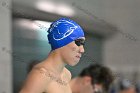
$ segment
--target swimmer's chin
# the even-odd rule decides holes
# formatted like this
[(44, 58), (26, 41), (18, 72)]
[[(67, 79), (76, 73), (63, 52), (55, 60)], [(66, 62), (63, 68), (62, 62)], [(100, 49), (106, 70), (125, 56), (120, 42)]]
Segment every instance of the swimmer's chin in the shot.
[(77, 62), (74, 62), (70, 64), (67, 65), (71, 66), (76, 66), (79, 62), (80, 61), (75, 61)]

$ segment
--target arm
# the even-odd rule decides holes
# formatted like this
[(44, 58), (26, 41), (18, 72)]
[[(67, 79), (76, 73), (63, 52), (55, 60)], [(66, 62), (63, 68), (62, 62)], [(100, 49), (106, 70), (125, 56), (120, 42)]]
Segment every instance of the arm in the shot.
[(42, 69), (33, 69), (29, 74), (27, 78), (27, 80), (26, 80), (24, 85), (19, 93), (40, 93), (44, 92), (47, 86), (49, 80), (50, 79), (45, 76), (45, 71)]

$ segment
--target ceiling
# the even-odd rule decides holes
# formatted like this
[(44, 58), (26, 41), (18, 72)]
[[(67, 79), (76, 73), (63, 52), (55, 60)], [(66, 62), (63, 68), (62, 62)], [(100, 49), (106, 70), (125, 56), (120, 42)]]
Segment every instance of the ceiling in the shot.
[[(54, 5), (64, 4), (74, 10), (75, 15), (70, 17), (70, 18), (78, 22), (84, 29), (84, 30), (88, 32), (88, 33), (97, 34), (104, 37), (110, 37), (117, 33), (121, 32), (130, 33), (137, 36), (138, 30), (139, 30), (140, 14), (139, 7), (140, 9), (140, 0), (79, 0), (81, 1), (75, 0), (45, 0), (43, 1), (48, 1), (54, 3), (56, 4)], [(27, 18), (31, 19), (36, 20), (53, 21), (64, 16), (46, 12), (41, 11), (37, 9), (36, 8), (36, 3), (43, 0), (13, 0), (13, 13), (14, 17), (20, 17)]]

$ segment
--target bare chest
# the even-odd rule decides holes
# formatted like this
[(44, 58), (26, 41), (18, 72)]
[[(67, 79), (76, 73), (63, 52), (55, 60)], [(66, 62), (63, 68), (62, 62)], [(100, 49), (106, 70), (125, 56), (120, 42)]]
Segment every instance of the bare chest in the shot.
[(64, 84), (62, 85), (61, 83), (55, 82), (53, 82), (50, 84), (49, 85), (46, 90), (47, 90), (47, 93), (72, 93), (71, 90), (70, 86), (67, 84), (66, 85)]
[(71, 90), (70, 86), (69, 85), (69, 81), (70, 79), (66, 76), (68, 75), (63, 74), (59, 77), (60, 76), (57, 76), (53, 73), (48, 71), (48, 73), (45, 73), (45, 76), (48, 77), (49, 82), (50, 81), (47, 85), (46, 88), (46, 92), (44, 93), (72, 93)]
[(54, 72), (49, 70), (50, 69), (42, 68), (36, 68), (40, 70), (40, 74), (41, 72), (46, 78), (46, 83), (47, 81), (45, 88), (46, 86), (44, 93), (72, 93), (71, 90), (70, 86), (69, 85), (70, 78), (68, 74), (66, 74), (66, 71), (63, 71), (61, 74), (55, 73)]

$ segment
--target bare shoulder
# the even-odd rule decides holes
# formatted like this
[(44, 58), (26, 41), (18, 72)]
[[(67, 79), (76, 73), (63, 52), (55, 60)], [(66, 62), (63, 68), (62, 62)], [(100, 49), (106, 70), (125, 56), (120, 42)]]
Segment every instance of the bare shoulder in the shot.
[(70, 71), (66, 68), (64, 68), (65, 75), (68, 77), (68, 81), (70, 81), (72, 76)]
[(21, 90), (20, 93), (42, 93), (43, 92), (47, 90), (45, 90), (50, 81), (49, 76), (49, 74), (45, 68), (41, 67), (34, 67), (30, 73), (29, 74), (24, 84), (24, 85)]

